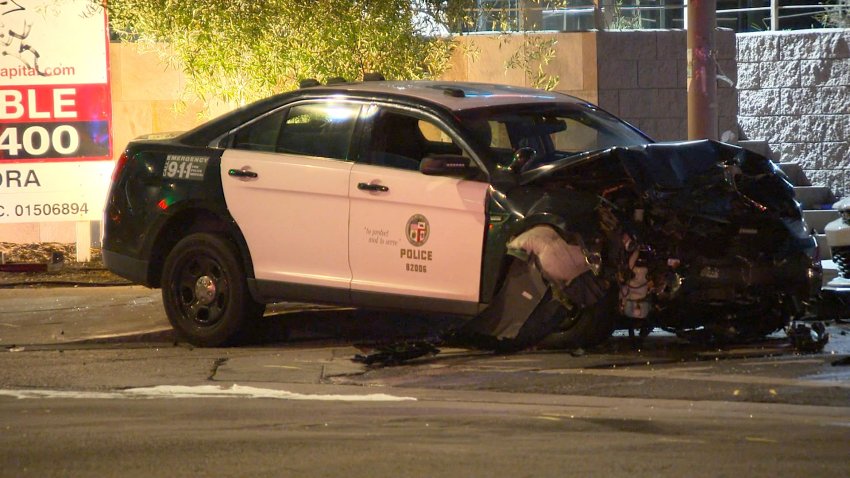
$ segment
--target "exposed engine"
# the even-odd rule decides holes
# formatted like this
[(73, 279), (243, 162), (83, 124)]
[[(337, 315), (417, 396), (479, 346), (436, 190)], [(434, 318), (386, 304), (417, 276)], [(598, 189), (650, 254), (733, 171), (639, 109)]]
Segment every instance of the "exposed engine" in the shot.
[[(692, 171), (672, 188), (661, 181), (644, 182), (626, 179), (614, 187), (600, 188), (602, 224), (607, 224), (607, 234), (619, 238), (618, 247), (609, 248), (610, 264), (614, 266), (619, 312), (635, 324), (655, 325), (677, 330), (705, 326), (707, 321), (723, 320), (740, 328), (751, 328), (753, 334), (763, 334), (779, 328), (790, 318), (803, 313), (803, 302), (819, 288), (820, 269), (813, 257), (812, 242), (790, 190), (768, 162), (743, 154), (705, 167), (701, 172)], [(618, 220), (611, 228), (611, 216)]]

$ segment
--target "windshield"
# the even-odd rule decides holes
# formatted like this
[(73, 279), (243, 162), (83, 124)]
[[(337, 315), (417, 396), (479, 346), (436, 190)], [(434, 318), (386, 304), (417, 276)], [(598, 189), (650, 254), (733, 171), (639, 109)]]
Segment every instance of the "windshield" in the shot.
[(651, 143), (650, 139), (610, 114), (584, 104), (562, 104), (549, 106), (516, 106), (470, 110), (462, 113), (459, 118), (479, 144), (489, 149), (491, 158), (501, 165), (509, 164), (515, 151), (521, 148), (531, 148), (534, 152), (533, 163), (537, 166), (580, 153), (604, 149), (616, 146), (629, 146)]

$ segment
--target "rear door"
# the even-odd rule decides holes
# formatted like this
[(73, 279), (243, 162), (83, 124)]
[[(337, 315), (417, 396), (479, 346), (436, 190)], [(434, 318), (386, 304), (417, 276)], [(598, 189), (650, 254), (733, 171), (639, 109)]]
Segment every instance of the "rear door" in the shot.
[(367, 131), (358, 161), (352, 169), (349, 184), (351, 203), (349, 238), (350, 262), (352, 274), (352, 295), (356, 301), (419, 309), (474, 313), (479, 301), (482, 252), (485, 234), (485, 198), (489, 183), (444, 176), (427, 176), (418, 171), (419, 161), (429, 154), (468, 154), (458, 136), (436, 118), (405, 109), (372, 105), (366, 116)]
[(243, 127), (234, 134), (231, 147), (222, 155), (222, 182), (228, 208), (244, 235), (252, 258), (256, 278), (261, 281), (287, 282), (300, 285), (330, 287), (346, 290), (343, 295), (347, 297), (351, 276), (348, 260), (349, 177), (353, 163), (348, 161), (354, 129), (361, 105), (340, 101), (306, 101), (270, 113)]

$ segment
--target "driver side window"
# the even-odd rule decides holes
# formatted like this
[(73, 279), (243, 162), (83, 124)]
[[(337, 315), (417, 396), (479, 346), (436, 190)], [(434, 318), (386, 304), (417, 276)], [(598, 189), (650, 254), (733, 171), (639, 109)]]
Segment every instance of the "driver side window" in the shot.
[(464, 154), (463, 150), (441, 126), (430, 120), (417, 117), (402, 111), (387, 109), (379, 109), (372, 117), (371, 133), (361, 156), (362, 161), (370, 164), (414, 171), (418, 170), (420, 161), (429, 155), (442, 154)]

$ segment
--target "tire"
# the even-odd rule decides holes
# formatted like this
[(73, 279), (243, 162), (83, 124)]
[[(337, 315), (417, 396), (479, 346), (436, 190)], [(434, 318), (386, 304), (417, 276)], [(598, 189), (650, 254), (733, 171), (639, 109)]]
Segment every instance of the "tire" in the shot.
[(713, 338), (716, 342), (725, 343), (740, 344), (758, 341), (763, 339), (769, 335), (782, 329), (790, 323), (792, 317), (774, 304), (780, 299), (764, 298), (761, 305), (746, 309), (738, 308), (735, 312), (737, 319), (709, 324), (706, 329), (713, 333)]
[(189, 343), (202, 347), (214, 347), (230, 344), (243, 329), (260, 318), (264, 310), (264, 305), (254, 301), (248, 291), (245, 273), (236, 247), (223, 236), (207, 233), (196, 233), (188, 236), (179, 241), (166, 258), (162, 276), (162, 297), (167, 317), (177, 333)]
[(600, 345), (608, 339), (615, 329), (617, 314), (615, 303), (617, 296), (616, 291), (610, 291), (595, 304), (581, 309), (571, 314), (561, 306), (559, 312), (562, 318), (558, 331), (550, 334), (540, 342), (539, 347), (549, 349), (565, 349), (590, 348)]

